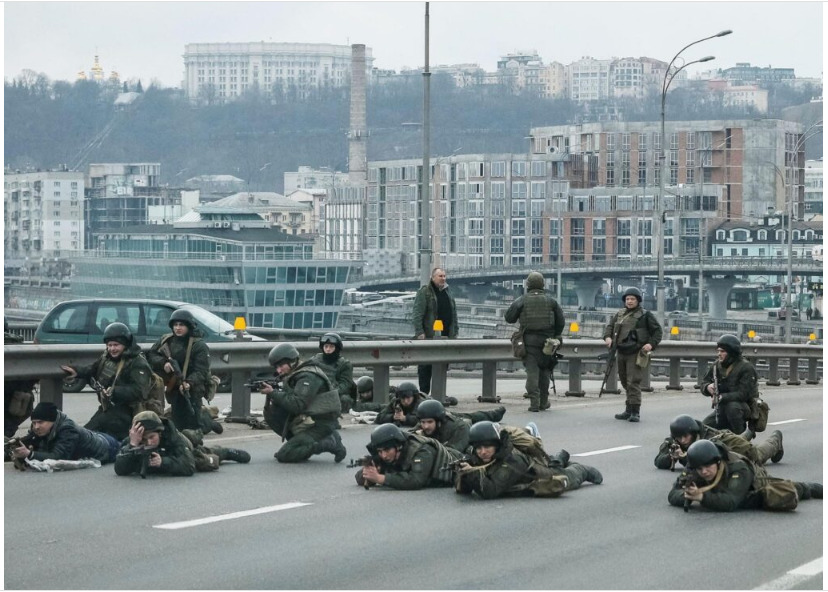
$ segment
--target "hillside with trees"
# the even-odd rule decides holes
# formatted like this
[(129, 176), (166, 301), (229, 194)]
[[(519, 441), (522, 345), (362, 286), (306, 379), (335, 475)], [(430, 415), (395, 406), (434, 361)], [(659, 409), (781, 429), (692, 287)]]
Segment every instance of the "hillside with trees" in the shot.
[[(83, 171), (90, 162), (161, 162), (163, 184), (180, 185), (184, 179), (201, 174), (231, 174), (249, 181), (251, 189), (282, 191), (283, 171), (295, 171), (301, 165), (347, 170), (347, 138), (349, 110), (349, 89), (322, 89), (303, 99), (285, 92), (273, 100), (253, 91), (231, 104), (194, 107), (180, 91), (151, 84), (146, 90), (136, 85), (128, 90), (140, 92), (140, 98), (125, 107), (115, 107), (115, 97), (128, 88), (87, 82), (51, 81), (42, 74), (27, 71), (5, 84), (5, 165), (11, 169), (52, 168), (63, 164)], [(454, 153), (525, 152), (530, 127), (615, 119), (631, 121), (657, 121), (660, 113), (660, 96), (582, 105), (563, 99), (546, 99), (513, 92), (498, 85), (456, 88), (448, 75), (434, 75), (431, 86), (432, 156)], [(369, 160), (421, 157), (422, 82), (417, 76), (368, 87)], [(760, 117), (751, 109), (722, 106), (721, 96), (689, 88), (679, 88), (669, 94), (669, 120), (732, 119)], [(822, 89), (793, 90), (788, 88), (770, 93), (770, 117), (783, 118), (783, 109), (805, 104)], [(803, 123), (811, 123), (813, 109), (787, 109), (787, 118), (803, 117)], [(821, 141), (809, 147), (808, 158), (822, 157)]]

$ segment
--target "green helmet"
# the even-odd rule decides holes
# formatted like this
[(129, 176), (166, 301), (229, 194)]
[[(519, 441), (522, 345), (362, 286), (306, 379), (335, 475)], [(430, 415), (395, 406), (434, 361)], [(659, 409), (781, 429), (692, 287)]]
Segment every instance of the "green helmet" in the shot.
[(368, 392), (373, 390), (373, 379), (368, 376), (363, 376), (358, 379), (356, 383), (357, 392), (360, 393)]
[(528, 274), (526, 282), (526, 286), (527, 290), (538, 289), (544, 289), (545, 283), (543, 275), (539, 272), (533, 271)]
[(131, 346), (133, 342), (133, 336), (129, 328), (124, 324), (117, 321), (106, 326), (103, 335), (103, 343), (106, 343), (110, 341), (115, 341), (127, 347)]
[(740, 357), (742, 350), (740, 341), (735, 335), (729, 334), (723, 334), (717, 342), (717, 348), (720, 348), (724, 350), (730, 355), (734, 357)]
[(341, 338), (338, 334), (333, 332), (330, 332), (323, 335), (320, 339), (319, 344), (319, 348), (322, 352), (324, 344), (334, 344), (336, 352), (340, 352), (343, 348), (343, 343)]
[(712, 442), (708, 440), (698, 440), (688, 448), (686, 457), (687, 461), (687, 467), (690, 469), (697, 469), (704, 466), (716, 463), (722, 459), (722, 453), (718, 447)]
[(289, 343), (280, 343), (271, 349), (268, 356), (268, 363), (273, 367), (275, 367), (286, 361), (292, 365), (300, 358), (299, 352), (293, 344)]
[(389, 448), (402, 446), (406, 441), (406, 437), (402, 430), (394, 424), (389, 423), (380, 425), (374, 429), (371, 435), (371, 441), (368, 447), (369, 451), (374, 451)]
[(627, 296), (631, 295), (636, 297), (639, 303), (641, 303), (643, 299), (643, 295), (639, 289), (635, 287), (629, 287), (623, 292), (622, 297), (622, 302), (625, 302)]
[(676, 439), (687, 434), (694, 434), (698, 435), (700, 432), (700, 427), (697, 421), (689, 415), (679, 415), (670, 422), (670, 432), (672, 437)]
[(419, 404), (416, 409), (415, 413), (420, 420), (425, 419), (433, 419), (439, 421), (445, 420), (446, 412), (444, 405), (440, 401), (432, 399), (427, 399)]
[(178, 308), (171, 315), (168, 322), (169, 327), (172, 329), (174, 323), (179, 322), (183, 323), (189, 327), (190, 331), (194, 330), (196, 326), (195, 318), (189, 310)]
[(469, 432), (469, 444), (474, 447), (488, 445), (500, 446), (500, 428), (497, 423), (489, 421), (481, 421), (472, 425)]
[(398, 386), (396, 390), (396, 395), (398, 399), (405, 396), (415, 396), (419, 393), (419, 389), (414, 383), (410, 382), (403, 382)]

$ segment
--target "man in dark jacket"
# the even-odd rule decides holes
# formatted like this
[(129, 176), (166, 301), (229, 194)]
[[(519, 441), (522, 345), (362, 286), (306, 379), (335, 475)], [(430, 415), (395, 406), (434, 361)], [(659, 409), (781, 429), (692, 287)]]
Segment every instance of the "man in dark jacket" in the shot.
[[(442, 322), (442, 335), (451, 338), (456, 338), (459, 331), (455, 300), (446, 281), (446, 272), (441, 268), (436, 268), (432, 271), (430, 283), (421, 287), (416, 294), (413, 305), (412, 318), (415, 339), (431, 339), (435, 337), (434, 323), (438, 320)], [(430, 393), (432, 370), (432, 365), (418, 365), (419, 390), (426, 395)]]
[[(519, 297), (509, 306), (504, 316), (507, 323), (520, 323), (519, 328), (522, 330), (526, 353), (522, 360), (526, 373), (526, 395), (530, 402), (529, 411), (534, 412), (550, 409), (549, 396), (550, 375), (556, 349), (560, 346), (565, 321), (563, 312), (559, 304), (545, 289), (545, 281), (541, 273), (531, 272), (526, 279), (526, 294)], [(552, 351), (551, 356), (543, 352), (547, 340), (552, 340), (547, 351)]]
[(173, 476), (191, 476), (197, 471), (191, 444), (176, 428), (173, 421), (160, 417), (152, 411), (146, 411), (136, 415), (128, 436), (117, 455), (114, 466), (115, 473), (120, 476), (139, 474), (143, 477), (147, 474), (163, 474)]
[(673, 470), (677, 463), (686, 464), (686, 453), (688, 449), (695, 441), (703, 439), (713, 441), (720, 441), (730, 450), (748, 458), (757, 464), (762, 465), (769, 460), (775, 463), (780, 462), (784, 454), (782, 439), (782, 434), (779, 430), (773, 431), (765, 441), (754, 446), (745, 437), (733, 433), (728, 430), (718, 430), (706, 425), (688, 415), (679, 415), (670, 422), (670, 436), (663, 441), (655, 458), (654, 463), (657, 468)]
[(440, 401), (430, 399), (422, 402), (416, 409), (416, 414), (419, 420), (418, 424), (412, 432), (434, 439), (446, 446), (463, 453), (468, 449), (470, 427), (475, 423), (482, 421), (499, 422), (505, 413), (505, 407), (500, 406), (492, 410), (477, 411), (469, 413), (449, 413)]
[[(701, 506), (709, 510), (729, 512), (744, 508), (758, 509), (763, 507), (766, 501), (761, 489), (774, 479), (768, 475), (764, 467), (755, 464), (748, 459), (731, 451), (721, 442), (712, 442), (708, 440), (698, 440), (689, 447), (687, 454), (687, 468), (676, 481), (668, 495), (668, 500), (671, 505), (689, 508), (692, 502), (699, 502)], [(797, 501), (813, 498), (822, 499), (822, 485), (818, 483), (790, 482), (795, 488)]]
[(717, 361), (711, 366), (700, 384), (701, 393), (712, 399), (713, 412), (703, 419), (703, 424), (720, 429), (726, 429), (738, 434), (743, 433), (747, 427), (747, 422), (750, 416), (750, 400), (758, 396), (757, 375), (753, 365), (742, 357), (741, 343), (735, 335), (724, 334), (717, 341)]
[(209, 413), (202, 405), (202, 399), (207, 396), (211, 376), (209, 348), (203, 340), (203, 336), (192, 313), (183, 307), (172, 312), (168, 323), (173, 333), (163, 335), (151, 348), (146, 356), (153, 370), (163, 378), (167, 386), (166, 396), (171, 408), (171, 417), (177, 428), (183, 430), (201, 430), (205, 435), (211, 431), (222, 432), (224, 428), (212, 419)]
[(649, 355), (658, 345), (662, 338), (662, 328), (653, 314), (641, 306), (643, 298), (641, 291), (634, 287), (626, 289), (622, 296), (624, 307), (614, 315), (604, 329), (603, 337), (608, 348), (614, 348), (617, 353), (618, 376), (626, 394), (626, 407), (624, 412), (615, 415), (615, 419), (639, 422), (642, 399), (640, 386), (649, 367)]
[[(485, 500), (508, 496), (556, 497), (566, 491), (577, 489), (585, 481), (598, 485), (604, 481), (601, 473), (595, 468), (569, 461), (569, 454), (563, 450), (554, 458), (546, 454), (539, 439), (520, 429), (485, 421), (473, 424), (470, 434), (470, 443), (474, 451), (470, 459), (457, 467), (456, 492), (467, 494), (476, 493)], [(518, 438), (528, 441), (522, 452), (515, 443)]]
[(47, 459), (64, 460), (77, 460), (89, 458), (97, 459), (103, 464), (114, 462), (120, 443), (111, 435), (100, 432), (95, 432), (79, 426), (51, 402), (41, 402), (32, 411), (30, 432), (25, 439), (28, 445), (21, 445), (13, 450), (13, 457), (21, 460), (28, 459), (42, 461)]
[(320, 353), (313, 356), (310, 360), (325, 372), (331, 382), (338, 391), (341, 404), (341, 412), (346, 413), (351, 407), (356, 397), (356, 387), (353, 380), (353, 367), (350, 361), (342, 356), (343, 344), (341, 337), (336, 333), (331, 332), (323, 335), (319, 342)]
[(355, 477), (358, 484), (367, 488), (378, 485), (401, 490), (414, 490), (429, 487), (443, 487), (452, 485), (452, 472), (449, 465), (461, 457), (460, 453), (453, 449), (445, 447), (436, 440), (408, 432), (403, 432), (397, 425), (385, 424), (375, 428), (371, 435), (371, 443), (367, 445), (372, 461), (358, 471)]
[(274, 456), (279, 462), (292, 463), (305, 461), (313, 455), (328, 452), (333, 453), (335, 462), (340, 463), (346, 456), (346, 450), (336, 429), (341, 406), (337, 390), (323, 370), (311, 360), (302, 363), (298, 352), (292, 344), (282, 343), (273, 348), (267, 359), (282, 380), (282, 389), (276, 390), (266, 382), (259, 391), (268, 396), (263, 412), (268, 425), (286, 441)]
[(133, 342), (133, 337), (128, 327), (122, 323), (109, 324), (104, 330), (103, 341), (106, 345), (106, 352), (90, 366), (80, 368), (64, 365), (60, 367), (72, 378), (79, 376), (88, 381), (95, 378), (102, 388), (97, 394), (100, 405), (96, 412), (84, 427), (90, 430), (107, 433), (119, 441), (127, 436), (136, 407), (147, 397), (151, 387), (152, 370), (141, 352), (140, 346)]
[(412, 427), (416, 425), (418, 421), (416, 410), (421, 402), (429, 398), (419, 391), (414, 383), (410, 382), (403, 382), (398, 386), (392, 399), (378, 414), (374, 423), (379, 424), (392, 423), (398, 426), (405, 427), (405, 426)]

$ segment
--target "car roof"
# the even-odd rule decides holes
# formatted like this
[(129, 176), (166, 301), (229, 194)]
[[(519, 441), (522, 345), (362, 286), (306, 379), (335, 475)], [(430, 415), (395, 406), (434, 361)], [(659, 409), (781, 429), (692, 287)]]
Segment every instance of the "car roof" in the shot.
[(123, 303), (137, 303), (160, 304), (171, 305), (177, 307), (189, 304), (181, 301), (150, 299), (134, 298), (88, 298), (86, 299), (74, 299), (61, 302), (55, 306), (60, 306), (70, 304), (97, 303), (110, 303), (114, 304)]

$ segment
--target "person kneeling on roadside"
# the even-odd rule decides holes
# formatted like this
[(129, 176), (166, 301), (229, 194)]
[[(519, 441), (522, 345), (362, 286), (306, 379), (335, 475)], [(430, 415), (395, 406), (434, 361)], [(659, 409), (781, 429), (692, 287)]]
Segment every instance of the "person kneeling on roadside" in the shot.
[(33, 408), (31, 416), (31, 425), (28, 435), (22, 438), (22, 443), (11, 451), (18, 467), (25, 468), (19, 463), (27, 459), (41, 461), (50, 459), (59, 460), (76, 460), (92, 458), (104, 464), (114, 462), (120, 443), (109, 434), (93, 431), (79, 426), (51, 402), (42, 402)]
[(460, 494), (476, 493), (485, 500), (508, 496), (558, 497), (565, 491), (578, 489), (584, 481), (598, 485), (604, 480), (601, 474), (596, 468), (569, 461), (569, 453), (562, 449), (558, 455), (550, 457), (544, 450), (539, 438), (520, 428), (500, 425), (494, 422), (484, 421), (472, 425), (470, 432), (470, 443), (474, 451), (470, 458), (458, 464), (455, 491)]

